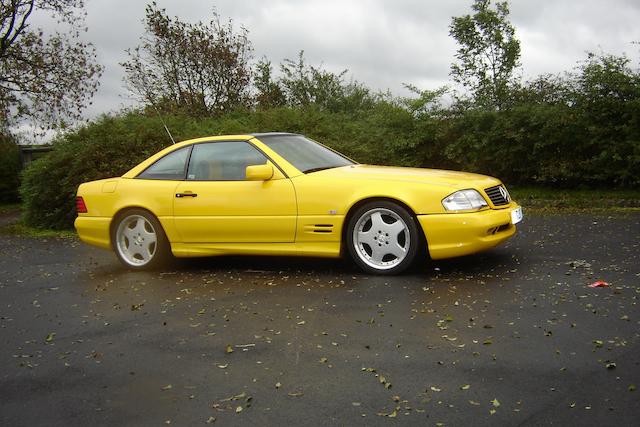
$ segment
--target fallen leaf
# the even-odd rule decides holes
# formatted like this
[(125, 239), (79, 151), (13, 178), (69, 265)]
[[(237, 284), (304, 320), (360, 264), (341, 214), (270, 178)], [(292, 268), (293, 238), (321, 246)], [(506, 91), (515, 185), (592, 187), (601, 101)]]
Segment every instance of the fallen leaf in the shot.
[(430, 389), (431, 390), (435, 392), (440, 392), (441, 390), (440, 388), (433, 386), (431, 386)]
[(170, 390), (172, 389), (172, 385), (170, 384), (167, 385), (161, 388), (163, 389), (160, 390), (167, 391), (165, 390)]
[(635, 391), (636, 391), (636, 385), (634, 384), (632, 384), (628, 386), (628, 391), (632, 392)]
[(237, 348), (246, 349), (251, 347), (255, 347), (257, 345), (254, 343), (250, 343), (248, 344), (239, 344), (234, 346)]
[(234, 352), (233, 348), (231, 344), (227, 344), (225, 350), (226, 353), (229, 354)]
[(500, 402), (496, 399), (498, 398), (494, 398), (491, 402), (494, 407), (496, 408), (500, 406)]
[(57, 333), (53, 332), (48, 334), (45, 340), (45, 342), (52, 342), (56, 334)]
[(220, 400), (220, 402), (225, 402), (242, 399), (242, 398), (246, 397), (246, 393), (245, 392), (241, 392), (243, 393), (226, 398)]
[(236, 406), (235, 412), (238, 413), (242, 412), (243, 411), (243, 407), (242, 406), (238, 406), (237, 408)]
[(462, 390), (466, 390), (470, 389), (470, 385), (468, 384), (464, 384), (466, 385), (463, 385), (459, 388)]
[(281, 384), (282, 383), (278, 382), (275, 384), (275, 388), (277, 389), (281, 388)]
[(591, 288), (604, 287), (608, 287), (611, 285), (608, 283), (600, 280), (589, 285), (587, 286)]

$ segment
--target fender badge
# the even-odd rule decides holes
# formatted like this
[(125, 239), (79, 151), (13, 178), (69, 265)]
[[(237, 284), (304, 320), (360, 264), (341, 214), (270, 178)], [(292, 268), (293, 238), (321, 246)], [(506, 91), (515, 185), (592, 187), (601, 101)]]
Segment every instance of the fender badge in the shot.
[(331, 215), (335, 215), (337, 214), (337, 210), (329, 210), (329, 214)]

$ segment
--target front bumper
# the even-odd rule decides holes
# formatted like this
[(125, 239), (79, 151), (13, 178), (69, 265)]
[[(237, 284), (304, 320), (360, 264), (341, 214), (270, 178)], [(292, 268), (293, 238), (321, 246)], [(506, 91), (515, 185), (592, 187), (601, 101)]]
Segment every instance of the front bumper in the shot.
[(489, 249), (499, 244), (515, 234), (516, 226), (512, 223), (511, 212), (520, 206), (512, 202), (509, 206), (503, 209), (489, 209), (481, 211), (468, 213), (450, 213), (423, 215), (418, 215), (417, 217), (427, 240), (429, 254), (432, 259), (442, 259), (467, 255)]

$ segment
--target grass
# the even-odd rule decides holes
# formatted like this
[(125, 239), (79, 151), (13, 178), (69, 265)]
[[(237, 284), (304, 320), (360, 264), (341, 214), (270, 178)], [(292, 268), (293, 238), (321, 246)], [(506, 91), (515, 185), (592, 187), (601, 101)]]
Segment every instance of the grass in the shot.
[(24, 237), (39, 238), (72, 238), (77, 237), (76, 232), (71, 230), (60, 230), (40, 229), (28, 226), (19, 221), (19, 222), (6, 225), (0, 227), (0, 234), (6, 234)]
[[(2, 222), (0, 218), (0, 235), (12, 235), (35, 238), (71, 238), (77, 236), (74, 230), (59, 230), (39, 229), (26, 225), (19, 219), (16, 221)], [(4, 216), (12, 216), (20, 213), (21, 205), (17, 203), (10, 204), (0, 204), (0, 217)]]
[(624, 210), (634, 210), (640, 208), (640, 190), (624, 190), (614, 189), (608, 190), (558, 189), (535, 187), (508, 187), (514, 200), (525, 207), (534, 209), (567, 211), (580, 210), (594, 211), (609, 210), (613, 211)]

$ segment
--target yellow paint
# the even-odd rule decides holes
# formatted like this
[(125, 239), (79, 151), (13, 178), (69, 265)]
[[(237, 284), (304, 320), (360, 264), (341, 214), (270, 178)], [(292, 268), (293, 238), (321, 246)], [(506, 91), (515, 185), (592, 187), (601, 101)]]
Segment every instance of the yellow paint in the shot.
[[(178, 143), (163, 150), (141, 163), (119, 178), (83, 183), (77, 191), (84, 199), (89, 211), (76, 219), (75, 226), (83, 242), (110, 249), (110, 227), (114, 216), (130, 208), (146, 209), (158, 218), (176, 255), (180, 257), (231, 254), (340, 256), (343, 240), (343, 229), (350, 210), (358, 203), (375, 198), (392, 200), (405, 205), (415, 214), (428, 242), (430, 256), (435, 259), (466, 255), (493, 247), (515, 234), (515, 226), (510, 225), (510, 212), (518, 206), (515, 202), (498, 208), (492, 205), (478, 212), (464, 213), (445, 212), (441, 201), (456, 190), (472, 188), (483, 194), (483, 189), (500, 184), (499, 180), (486, 176), (468, 173), (426, 169), (355, 165), (304, 174), (250, 134), (202, 138)], [(265, 177), (267, 166), (273, 165), (273, 176), (266, 180), (228, 181), (138, 180), (137, 176), (158, 159), (175, 150), (194, 143), (231, 140), (247, 141), (263, 152), (272, 161), (265, 165), (248, 167), (250, 177)], [(197, 193), (197, 197), (175, 197), (181, 194)], [(493, 235), (488, 233), (499, 226), (505, 226)]]
[[(510, 213), (517, 206), (514, 202), (505, 209), (496, 210), (486, 209), (480, 212), (468, 213), (451, 213), (427, 215), (421, 215), (417, 217), (425, 233), (431, 258), (436, 259), (448, 258), (466, 255), (492, 248), (512, 236), (516, 230), (516, 226), (510, 224), (511, 220)], [(492, 234), (493, 230), (502, 226), (505, 228)]]

